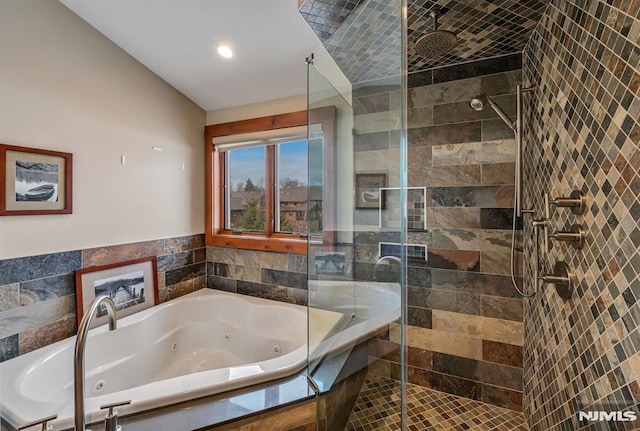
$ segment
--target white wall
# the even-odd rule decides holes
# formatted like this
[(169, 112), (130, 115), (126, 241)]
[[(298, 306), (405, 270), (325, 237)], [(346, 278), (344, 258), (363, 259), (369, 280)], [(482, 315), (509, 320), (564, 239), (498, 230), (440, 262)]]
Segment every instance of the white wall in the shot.
[[(204, 232), (204, 156), (203, 133), (206, 113), (59, 3), (51, 0), (1, 0), (0, 10), (0, 143), (74, 153), (73, 215), (0, 217), (0, 259), (198, 233)], [(162, 153), (152, 150), (152, 146), (162, 147)], [(126, 155), (126, 165), (121, 165), (121, 155)]]

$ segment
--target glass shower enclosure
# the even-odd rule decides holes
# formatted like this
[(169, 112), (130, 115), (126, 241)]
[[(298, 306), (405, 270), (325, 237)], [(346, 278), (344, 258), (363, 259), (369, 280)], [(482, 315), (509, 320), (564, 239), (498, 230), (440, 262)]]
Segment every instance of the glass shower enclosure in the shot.
[[(362, 3), (345, 21), (308, 59), (309, 164), (308, 169), (309, 198), (308, 297), (309, 324), (308, 329), (308, 379), (319, 398), (318, 416), (319, 430), (355, 429), (359, 421), (379, 421), (379, 428), (404, 429), (404, 332), (405, 261), (408, 253), (427, 252), (406, 248), (407, 216), (411, 216), (411, 223), (419, 223), (424, 211), (425, 195), (406, 188), (406, 163), (405, 114), (406, 86), (403, 5), (401, 1), (369, 1)], [(369, 391), (377, 391), (383, 388), (386, 393), (375, 418), (358, 414), (358, 397)], [(321, 339), (315, 335), (328, 330), (331, 335)]]

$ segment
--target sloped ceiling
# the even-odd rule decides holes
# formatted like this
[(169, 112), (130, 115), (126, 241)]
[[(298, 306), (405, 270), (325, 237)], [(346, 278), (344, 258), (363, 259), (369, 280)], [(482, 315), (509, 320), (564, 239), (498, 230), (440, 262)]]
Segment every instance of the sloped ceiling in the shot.
[[(548, 5), (549, 0), (408, 0), (408, 67), (409, 73), (520, 52), (524, 49), (530, 35)], [(400, 0), (383, 1), (379, 0), (306, 0), (299, 9), (302, 15), (350, 80), (355, 83), (392, 76), (398, 73), (398, 54), (401, 47), (399, 10)], [(453, 32), (459, 38), (456, 47), (448, 53), (438, 58), (424, 58), (415, 53), (414, 47), (418, 39), (434, 28), (430, 13), (434, 9), (438, 9), (442, 12), (438, 20), (439, 29)]]

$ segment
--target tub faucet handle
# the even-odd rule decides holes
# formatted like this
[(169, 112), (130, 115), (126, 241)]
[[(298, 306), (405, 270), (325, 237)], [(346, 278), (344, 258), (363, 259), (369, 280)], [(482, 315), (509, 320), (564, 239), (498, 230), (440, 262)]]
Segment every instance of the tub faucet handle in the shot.
[(39, 424), (43, 424), (42, 425), (41, 431), (50, 431), (54, 430), (52, 425), (47, 425), (48, 422), (57, 419), (58, 415), (54, 413), (54, 415), (39, 419), (23, 425), (18, 428), (18, 430), (22, 430)]
[(125, 401), (117, 402), (100, 406), (100, 409), (110, 409), (105, 417), (105, 431), (121, 431), (121, 427), (118, 423), (118, 412), (113, 408), (126, 405), (131, 404), (132, 400), (127, 400)]

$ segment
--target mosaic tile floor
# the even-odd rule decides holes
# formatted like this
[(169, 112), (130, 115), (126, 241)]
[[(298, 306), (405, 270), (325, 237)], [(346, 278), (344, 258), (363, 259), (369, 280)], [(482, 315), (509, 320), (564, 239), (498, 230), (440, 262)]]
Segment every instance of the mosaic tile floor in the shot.
[[(415, 385), (409, 384), (407, 404), (408, 415), (407, 430), (412, 431), (529, 431), (525, 422), (522, 414), (498, 407), (440, 392)], [(399, 399), (397, 382), (375, 376), (369, 376), (365, 382), (345, 431), (395, 431), (400, 430)]]

